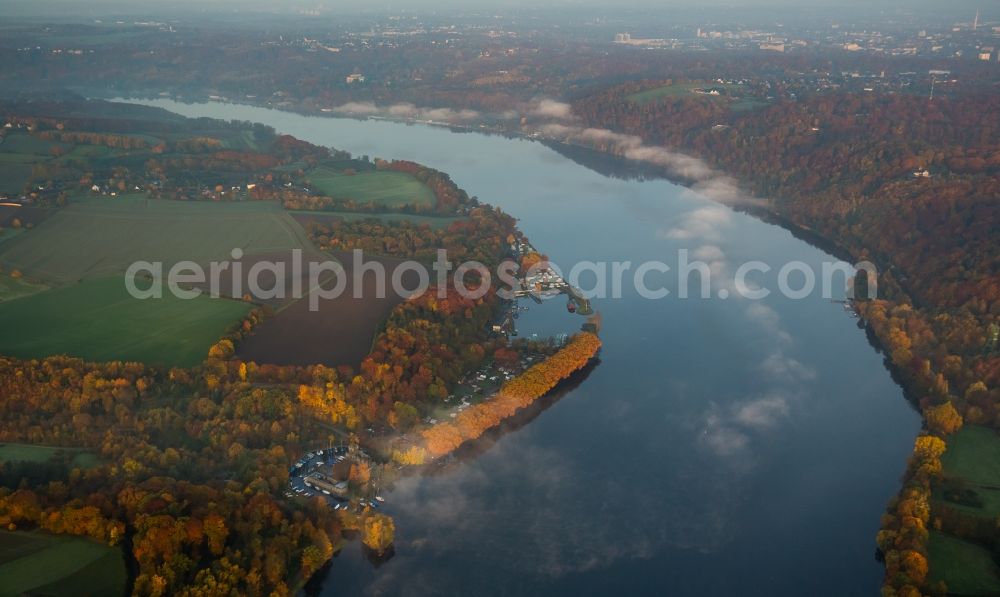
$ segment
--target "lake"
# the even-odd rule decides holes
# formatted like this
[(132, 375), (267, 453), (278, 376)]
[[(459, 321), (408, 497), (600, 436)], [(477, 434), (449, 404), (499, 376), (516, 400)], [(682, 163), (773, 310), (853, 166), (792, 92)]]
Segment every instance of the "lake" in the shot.
[[(831, 257), (781, 228), (729, 209), (669, 181), (611, 178), (539, 142), (393, 122), (311, 117), (267, 109), (214, 103), (195, 105), (159, 100), (146, 102), (185, 115), (259, 121), (304, 140), (375, 157), (414, 160), (447, 172), (467, 192), (512, 214), (531, 241), (565, 271), (576, 262), (664, 261), (675, 270), (679, 249), (706, 260), (719, 275), (708, 299), (678, 299), (676, 273), (646, 275), (650, 287), (664, 285), (672, 294), (656, 301), (640, 297), (627, 274), (621, 297), (594, 300), (603, 318), (601, 362), (530, 417), (477, 447), (476, 454), (434, 475), (407, 477), (384, 497), (397, 526), (395, 556), (375, 567), (354, 541), (309, 590), (325, 595), (568, 595), (591, 594), (678, 595), (875, 595), (883, 572), (874, 557), (876, 533), (885, 504), (895, 493), (920, 422), (854, 318), (818, 292), (798, 301), (774, 293), (762, 300), (718, 296), (739, 264), (756, 259), (774, 268), (760, 283), (773, 290), (775, 274), (788, 260), (799, 260), (818, 272)], [(529, 307), (518, 321), (522, 337), (576, 331), (584, 319), (568, 313), (563, 299)], [(593, 286), (594, 274), (583, 275), (581, 287)]]

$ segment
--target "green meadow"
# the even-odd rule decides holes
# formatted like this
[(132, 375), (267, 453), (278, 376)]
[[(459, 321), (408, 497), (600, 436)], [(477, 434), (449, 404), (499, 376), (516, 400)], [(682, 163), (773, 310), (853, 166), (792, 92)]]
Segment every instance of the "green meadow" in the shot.
[(398, 208), (405, 205), (434, 206), (435, 197), (431, 189), (409, 174), (395, 171), (375, 171), (363, 172), (351, 175), (344, 174), (340, 171), (321, 166), (307, 173), (307, 179), (314, 188), (324, 194), (337, 199), (352, 200), (360, 204), (370, 203), (387, 208)]
[(931, 582), (944, 581), (950, 595), (1000, 595), (1000, 579), (997, 574), (997, 569), (988, 550), (976, 545), (931, 529), (929, 536), (929, 551), (931, 566), (928, 574)]
[(122, 276), (87, 280), (0, 304), (0, 353), (22, 358), (39, 358), (56, 354), (66, 354), (92, 361), (124, 360), (171, 366), (190, 367), (203, 361), (210, 346), (247, 313), (251, 306), (245, 302), (203, 296), (190, 300), (180, 299), (165, 291), (162, 299), (133, 299), (126, 290)]
[(0, 193), (16, 194), (22, 191), (26, 183), (31, 179), (32, 167), (37, 160), (37, 156), (33, 156), (24, 154), (4, 154), (0, 153)]
[[(944, 481), (936, 484), (933, 493), (932, 512), (935, 504), (946, 504), (949, 508), (986, 519), (990, 525), (1000, 516), (1000, 435), (991, 429), (969, 424), (947, 438), (947, 449), (941, 458)], [(930, 578), (934, 581), (944, 581), (951, 595), (989, 595), (1000, 594), (1000, 570), (994, 562), (991, 553), (983, 547), (939, 531), (931, 530), (929, 542), (930, 562)]]
[(0, 597), (20, 595), (64, 595), (68, 596), (99, 595), (121, 595), (125, 593), (127, 577), (122, 551), (117, 548), (106, 546), (86, 538), (51, 535), (39, 532), (18, 532), (0, 531)]
[(72, 454), (72, 466), (82, 468), (91, 468), (98, 465), (101, 461), (98, 455), (81, 449), (67, 448), (29, 444), (5, 443), (0, 445), (0, 462), (21, 462), (44, 463), (51, 460), (62, 451)]
[[(715, 100), (729, 99), (718, 96), (714, 96), (706, 94), (696, 95), (693, 90), (701, 88), (721, 88), (739, 96), (740, 85), (732, 84), (706, 83), (675, 83), (641, 91), (628, 95), (627, 99), (632, 102), (642, 104), (658, 101), (665, 98), (687, 97), (692, 96)], [(750, 97), (738, 97), (730, 102), (729, 107), (732, 112), (745, 112), (770, 105), (766, 101)]]
[(940, 457), (945, 475), (961, 477), (970, 483), (996, 486), (1000, 486), (1000, 435), (987, 427), (967, 425), (947, 439), (947, 451)]
[(31, 295), (42, 291), (48, 288), (46, 285), (13, 277), (6, 273), (0, 273), (0, 303)]
[(946, 479), (959, 484), (965, 491), (974, 493), (979, 503), (958, 503), (962, 500), (946, 500), (946, 493), (943, 486), (935, 488), (934, 499), (945, 500), (950, 507), (990, 519), (1000, 517), (1000, 435), (986, 427), (969, 425), (947, 438), (947, 450), (941, 457), (943, 474)]
[(113, 275), (124, 271), (134, 261), (161, 261), (167, 266), (182, 261), (204, 262), (229, 259), (233, 248), (240, 248), (245, 254), (311, 247), (307, 235), (298, 223), (275, 202), (189, 202), (149, 199), (143, 194), (132, 194), (113, 198), (90, 197), (79, 200), (53, 214), (31, 231), (0, 244), (0, 267), (7, 271), (18, 269), (28, 277), (54, 284), (66, 284), (85, 278)]
[(319, 221), (335, 218), (350, 222), (367, 220), (372, 219), (390, 223), (409, 222), (417, 226), (426, 225), (435, 229), (446, 228), (455, 222), (466, 218), (459, 216), (443, 216), (389, 212), (383, 213), (352, 212), (340, 211), (321, 211), (295, 210), (291, 215), (298, 221), (303, 222), (312, 219)]

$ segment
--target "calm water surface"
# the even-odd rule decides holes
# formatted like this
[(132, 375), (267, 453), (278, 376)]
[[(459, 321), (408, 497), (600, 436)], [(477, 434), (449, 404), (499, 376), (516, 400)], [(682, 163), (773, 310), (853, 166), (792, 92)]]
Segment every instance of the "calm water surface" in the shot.
[[(478, 455), (434, 476), (408, 478), (385, 496), (397, 526), (396, 556), (375, 568), (353, 543), (335, 559), (319, 591), (324, 595), (569, 595), (592, 594), (681, 595), (877, 595), (882, 568), (874, 561), (874, 537), (884, 505), (894, 493), (920, 422), (862, 333), (838, 305), (818, 296), (795, 301), (773, 294), (766, 299), (644, 300), (626, 285), (623, 299), (597, 301), (603, 318), (601, 361), (589, 375), (526, 425), (502, 435)], [(375, 157), (416, 160), (447, 172), (467, 191), (519, 218), (521, 228), (539, 249), (567, 268), (579, 260), (675, 263), (679, 248), (711, 259), (720, 273), (748, 260), (760, 260), (777, 269), (788, 260), (801, 260), (817, 270), (829, 256), (777, 227), (719, 206), (672, 182), (607, 178), (538, 143), (399, 123), (311, 117), (252, 107), (155, 101), (149, 103), (185, 115), (256, 121), (308, 141)], [(527, 311), (520, 320), (521, 335), (573, 332), (583, 322), (556, 301)], [(676, 274), (668, 274), (666, 287), (676, 288)], [(775, 289), (773, 271), (765, 286)], [(664, 280), (652, 273), (651, 286)]]

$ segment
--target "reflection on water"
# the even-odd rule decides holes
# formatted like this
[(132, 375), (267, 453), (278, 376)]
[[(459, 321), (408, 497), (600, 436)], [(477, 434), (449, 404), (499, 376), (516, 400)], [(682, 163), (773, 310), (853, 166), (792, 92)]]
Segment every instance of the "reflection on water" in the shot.
[[(325, 595), (569, 595), (588, 594), (687, 595), (856, 595), (877, 593), (882, 570), (873, 559), (874, 537), (886, 501), (893, 495), (920, 422), (861, 331), (840, 307), (819, 296), (794, 301), (774, 294), (761, 302), (741, 299), (644, 300), (626, 286), (622, 299), (596, 301), (603, 316), (601, 363), (582, 380), (467, 450), (440, 474), (404, 478), (384, 497), (397, 525), (396, 555), (375, 568), (355, 541), (347, 546), (310, 590)], [(709, 202), (692, 191), (662, 180), (641, 180), (646, 174), (592, 153), (562, 152), (522, 139), (454, 133), (433, 127), (310, 117), (248, 107), (150, 102), (187, 115), (259, 121), (306, 140), (372, 156), (416, 160), (450, 173), (459, 186), (516, 216), (531, 241), (561, 266), (580, 261), (667, 261), (681, 249), (708, 255), (719, 272), (732, 272), (741, 261), (760, 260), (777, 268), (789, 259), (801, 260), (818, 272), (828, 255), (781, 228)], [(532, 306), (517, 322), (523, 337), (578, 330), (581, 321), (558, 303)]]
[(589, 148), (548, 141), (543, 141), (542, 144), (578, 164), (604, 176), (623, 180), (640, 181), (666, 177), (667, 173), (663, 168), (647, 162), (632, 160), (606, 154)]

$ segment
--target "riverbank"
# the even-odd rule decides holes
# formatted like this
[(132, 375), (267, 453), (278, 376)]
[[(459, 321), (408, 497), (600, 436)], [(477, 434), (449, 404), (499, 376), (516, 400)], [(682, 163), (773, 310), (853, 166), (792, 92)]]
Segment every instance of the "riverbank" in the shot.
[[(205, 98), (196, 99), (167, 97), (146, 93), (101, 98), (110, 101), (149, 103), (166, 99), (189, 105), (208, 103), (238, 107), (247, 106), (310, 117), (396, 123), (407, 125), (420, 125), (444, 129), (454, 132), (471, 133), (488, 136), (495, 135), (510, 139), (518, 139), (537, 142), (554, 149), (588, 168), (592, 168), (576, 155), (560, 151), (560, 149), (588, 152), (644, 166), (642, 175), (660, 179), (692, 189), (699, 182), (696, 178), (684, 176), (654, 162), (631, 158), (621, 153), (583, 143), (575, 142), (564, 136), (547, 134), (539, 129), (523, 129), (520, 124), (515, 129), (498, 120), (484, 127), (451, 122), (436, 121), (411, 117), (324, 111), (320, 109), (311, 110), (286, 106), (277, 106), (270, 102), (248, 101), (235, 102)], [(757, 203), (719, 203), (785, 229), (810, 244), (846, 261), (855, 262), (860, 257), (838, 240), (828, 237), (808, 226), (795, 221), (763, 200)], [(103, 97), (98, 92), (92, 97)]]
[(419, 431), (420, 442), (405, 449), (393, 449), (392, 460), (404, 465), (421, 465), (452, 453), (465, 443), (476, 439), (544, 396), (563, 380), (585, 367), (596, 357), (601, 347), (601, 342), (597, 335), (589, 332), (580, 332), (556, 353), (503, 384), (494, 396), (458, 413), (453, 421), (442, 421)]

